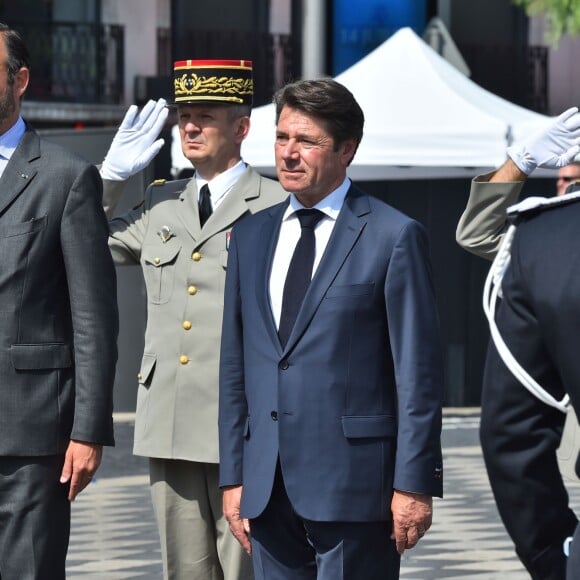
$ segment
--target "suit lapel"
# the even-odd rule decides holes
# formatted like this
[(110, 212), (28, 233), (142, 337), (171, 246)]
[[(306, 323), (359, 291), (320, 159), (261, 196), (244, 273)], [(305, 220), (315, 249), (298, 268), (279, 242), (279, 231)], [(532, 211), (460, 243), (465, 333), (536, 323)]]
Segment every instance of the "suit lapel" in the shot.
[(231, 226), (242, 216), (249, 211), (247, 200), (260, 196), (260, 176), (249, 167), (226, 195), (222, 202), (209, 218), (202, 229), (199, 222), (198, 193), (198, 186), (196, 180), (192, 178), (182, 196), (182, 200), (185, 205), (182, 220), (191, 236), (198, 244), (202, 244), (216, 234)]
[(196, 241), (200, 240), (201, 230), (199, 219), (199, 212), (197, 200), (197, 184), (195, 178), (192, 178), (180, 195), (180, 200), (183, 206), (178, 213), (181, 220), (191, 237)]
[(350, 187), (326, 248), (300, 310), (291, 334), (286, 345), (285, 352), (289, 351), (303, 334), (315, 313), (327, 290), (332, 283), (351, 251), (361, 235), (368, 220), (368, 215), (371, 211), (367, 195), (354, 186)]
[(249, 211), (247, 200), (253, 197), (259, 196), (259, 176), (248, 168), (245, 172), (232, 187), (218, 207), (212, 214), (207, 221), (201, 233), (201, 242), (231, 226), (243, 215)]
[(27, 128), (23, 138), (14, 152), (5, 169), (0, 180), (0, 187), (2, 194), (0, 197), (0, 214), (2, 214), (6, 209), (24, 190), (33, 179), (38, 171), (29, 164), (34, 160), (40, 158), (40, 151), (39, 138), (33, 130)]
[(272, 265), (281, 226), (282, 217), (288, 205), (288, 201), (267, 210), (269, 217), (262, 226), (259, 238), (260, 242), (258, 246), (255, 258), (257, 263), (256, 272), (256, 282), (255, 284), (258, 304), (267, 329), (273, 344), (281, 351), (281, 346), (274, 318), (272, 313), (269, 295), (269, 285)]

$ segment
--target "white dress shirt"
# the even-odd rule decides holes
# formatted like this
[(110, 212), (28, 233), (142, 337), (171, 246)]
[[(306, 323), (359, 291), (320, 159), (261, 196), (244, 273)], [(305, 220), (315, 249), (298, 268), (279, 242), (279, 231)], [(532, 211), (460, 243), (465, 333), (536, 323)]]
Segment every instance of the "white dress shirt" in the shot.
[[(295, 212), (301, 209), (306, 209), (291, 192), (288, 207), (283, 215), (280, 232), (273, 261), (269, 284), (270, 302), (273, 315), (278, 329), (281, 314), (283, 291), (287, 273), (296, 245), (301, 235), (300, 223)], [(315, 256), (312, 276), (314, 276), (327, 245), (351, 182), (349, 178), (345, 178), (342, 184), (313, 207), (326, 214), (315, 227), (315, 237), (316, 241)]]
[(213, 211), (217, 209), (234, 185), (246, 170), (246, 165), (241, 159), (236, 165), (228, 169), (211, 180), (207, 181), (199, 174), (196, 175), (196, 180), (198, 187), (198, 203), (199, 201), (199, 192), (203, 185), (207, 184), (209, 188), (211, 196), (211, 203)]
[(11, 157), (23, 136), (26, 130), (25, 124), (21, 116), (19, 116), (17, 121), (10, 129), (0, 136), (0, 177), (1, 177)]

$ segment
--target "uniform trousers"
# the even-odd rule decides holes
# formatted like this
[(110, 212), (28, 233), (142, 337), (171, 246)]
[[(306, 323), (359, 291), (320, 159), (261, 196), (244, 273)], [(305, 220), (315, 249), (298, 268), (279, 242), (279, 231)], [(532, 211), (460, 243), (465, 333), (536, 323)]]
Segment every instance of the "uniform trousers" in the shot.
[(399, 580), (400, 559), (394, 541), (390, 539), (392, 524), (386, 521), (368, 522), (317, 522), (300, 517), (294, 510), (287, 495), (281, 473), (278, 467), (270, 500), (262, 515), (250, 521), (253, 566), (256, 580)]
[(67, 498), (69, 486), (61, 484), (59, 480), (64, 460), (64, 455), (33, 457), (0, 457), (0, 580), (65, 580), (65, 564), (70, 532), (70, 503)]
[(152, 500), (160, 536), (165, 580), (253, 580), (251, 560), (231, 533), (222, 510), (222, 494), (218, 484), (219, 465), (179, 460), (151, 458), (149, 463)]

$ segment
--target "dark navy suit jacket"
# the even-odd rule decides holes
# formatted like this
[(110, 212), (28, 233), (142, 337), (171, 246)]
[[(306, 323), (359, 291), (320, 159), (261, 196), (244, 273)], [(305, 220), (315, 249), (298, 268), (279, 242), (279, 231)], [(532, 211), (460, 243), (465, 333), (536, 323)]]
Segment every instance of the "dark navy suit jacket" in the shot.
[[(484, 374), (482, 400), (481, 439), (486, 465), (500, 514), (523, 562), (535, 580), (561, 580), (565, 575), (566, 560), (562, 550), (563, 540), (574, 532), (578, 520), (569, 506), (569, 500), (557, 463), (556, 451), (560, 443), (565, 414), (541, 402), (526, 390), (506, 367), (493, 344), (490, 344)], [(521, 366), (557, 399), (568, 393), (576, 413), (580, 413), (580, 204), (576, 201), (565, 205), (528, 213), (519, 226), (512, 244), (510, 264), (502, 283), (503, 298), (498, 306), (496, 320), (502, 337)]]
[(442, 494), (441, 449), (442, 354), (426, 237), (423, 227), (386, 204), (351, 186), (285, 349), (281, 347), (269, 301), (270, 269), (287, 201), (242, 220), (233, 230), (228, 262), (220, 371), (220, 485), (243, 484), (242, 515), (253, 519), (263, 511), (270, 497), (278, 456), (289, 498), (298, 514), (308, 519), (322, 521), (362, 521), (389, 520), (392, 488), (435, 495)]

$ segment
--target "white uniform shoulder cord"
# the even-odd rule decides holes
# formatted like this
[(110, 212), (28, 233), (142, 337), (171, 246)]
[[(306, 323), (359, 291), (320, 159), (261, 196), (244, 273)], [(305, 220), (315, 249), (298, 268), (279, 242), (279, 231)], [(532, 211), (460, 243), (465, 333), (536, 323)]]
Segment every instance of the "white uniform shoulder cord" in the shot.
[(488, 321), (492, 339), (501, 358), (511, 372), (526, 389), (541, 401), (565, 413), (570, 409), (570, 396), (566, 395), (559, 401), (538, 384), (517, 361), (503, 340), (495, 321), (495, 312), (498, 295), (501, 299), (501, 283), (511, 258), (511, 246), (517, 225), (513, 222), (508, 228), (497, 255), (493, 262), (485, 282), (483, 296), (483, 308)]

